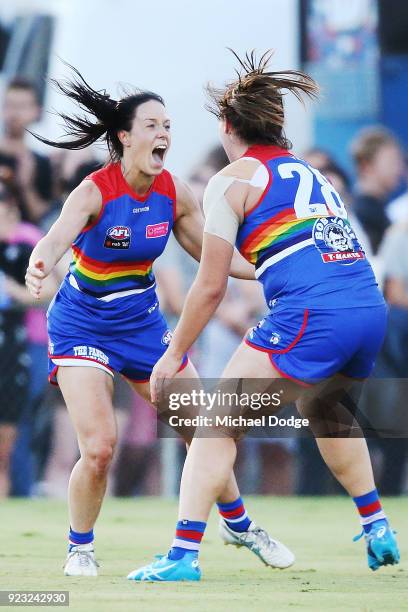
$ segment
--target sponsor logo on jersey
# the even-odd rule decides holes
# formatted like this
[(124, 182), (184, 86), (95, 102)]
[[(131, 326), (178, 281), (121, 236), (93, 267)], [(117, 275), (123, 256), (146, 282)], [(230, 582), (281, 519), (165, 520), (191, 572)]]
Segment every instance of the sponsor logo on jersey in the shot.
[(161, 341), (162, 344), (167, 346), (169, 345), (172, 338), (172, 334), (170, 330), (167, 330), (163, 335)]
[(148, 308), (148, 313), (150, 314), (156, 310), (159, 304), (158, 302), (155, 302), (152, 306)]
[(48, 352), (51, 356), (54, 352), (54, 343), (50, 340), (49, 339), (48, 346)]
[(162, 222), (157, 224), (149, 225), (147, 225), (146, 230), (146, 237), (147, 239), (156, 238), (162, 237), (168, 235), (169, 223), (167, 220), (166, 222)]
[(105, 364), (109, 364), (109, 357), (101, 350), (91, 346), (81, 345), (73, 347), (74, 355), (76, 357), (88, 357), (100, 363)]
[(110, 228), (109, 228), (106, 234), (104, 243), (104, 247), (108, 248), (117, 249), (128, 249), (130, 245), (131, 239), (131, 231), (129, 227), (125, 226), (115, 226)]
[(143, 207), (135, 207), (132, 212), (136, 214), (136, 213), (147, 212), (151, 209), (150, 208), (149, 206), (145, 206)]
[(316, 246), (320, 252), (324, 263), (336, 263), (350, 264), (354, 263), (358, 260), (365, 259), (365, 255), (357, 238), (348, 221), (339, 217), (323, 217), (316, 220), (312, 231), (312, 235)]

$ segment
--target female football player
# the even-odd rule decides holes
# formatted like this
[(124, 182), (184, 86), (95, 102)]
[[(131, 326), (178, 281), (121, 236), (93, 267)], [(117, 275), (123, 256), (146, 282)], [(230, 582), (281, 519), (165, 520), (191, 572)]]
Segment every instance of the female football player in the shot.
[[(258, 64), (253, 53), (240, 62), (238, 78), (224, 89), (209, 88), (213, 112), (219, 119), (221, 140), (231, 163), (209, 181), (204, 200), (206, 218), (202, 257), (198, 273), (187, 297), (181, 317), (167, 351), (155, 366), (151, 378), (152, 400), (156, 401), (162, 396), (166, 381), (172, 378), (181, 366), (184, 355), (212, 316), (224, 294), (234, 245), (255, 267), (256, 277), (262, 284), (270, 313), (250, 331), (226, 367), (223, 380), (245, 379), (251, 388), (254, 379), (270, 380), (269, 388), (278, 393), (284, 386), (283, 381), (293, 381), (286, 389), (287, 399), (298, 398), (298, 408), (311, 418), (314, 426), (322, 404), (331, 410), (330, 398), (341, 397), (347, 380), (367, 378), (383, 339), (386, 322), (386, 308), (370, 266), (348, 221), (344, 205), (331, 184), (315, 169), (289, 152), (290, 144), (284, 135), (284, 91), (315, 97), (318, 91), (316, 82), (299, 71), (271, 72), (266, 69), (270, 55), (266, 53)], [(236, 440), (243, 431), (214, 427), (211, 432), (195, 435), (184, 467), (180, 495), (179, 521), (173, 546), (167, 556), (130, 574), (128, 578), (138, 580), (199, 580), (201, 575), (197, 558), (200, 543), (211, 506), (227, 482), (236, 456)], [(367, 542), (369, 568), (375, 570), (382, 565), (397, 563), (399, 559), (397, 544), (381, 506), (375, 485), (367, 446), (364, 437), (344, 438), (319, 437), (317, 443), (325, 462), (356, 503)], [(185, 531), (196, 545), (186, 546), (182, 536)]]
[[(110, 163), (87, 177), (68, 197), (58, 219), (32, 252), (26, 278), (27, 285), (33, 296), (40, 297), (44, 280), (72, 244), (73, 262), (48, 312), (50, 381), (59, 385), (76, 431), (81, 455), (72, 472), (69, 485), (69, 551), (64, 570), (66, 575), (97, 575), (97, 565), (94, 557), (93, 530), (105, 492), (107, 474), (116, 442), (116, 424), (112, 405), (113, 371), (121, 373), (138, 393), (149, 400), (149, 378), (154, 364), (168, 348), (170, 333), (157, 301), (152, 263), (164, 250), (171, 230), (184, 249), (196, 259), (200, 259), (203, 227), (200, 210), (189, 188), (163, 168), (170, 143), (170, 122), (162, 98), (154, 93), (140, 90), (117, 101), (104, 92), (94, 91), (75, 69), (76, 77), (71, 83), (57, 83), (60, 90), (89, 114), (83, 117), (62, 115), (71, 141), (55, 142), (38, 137), (44, 143), (65, 149), (82, 149), (101, 139), (106, 140), (110, 153)], [(233, 474), (219, 500), (221, 515), (225, 511), (236, 527), (235, 535), (222, 535), (230, 543), (251, 530), (247, 545), (267, 564), (285, 568), (293, 563), (293, 554), (248, 520)], [(253, 270), (238, 253), (231, 272), (242, 278), (253, 278)], [(190, 379), (198, 376), (185, 355), (175, 376)]]

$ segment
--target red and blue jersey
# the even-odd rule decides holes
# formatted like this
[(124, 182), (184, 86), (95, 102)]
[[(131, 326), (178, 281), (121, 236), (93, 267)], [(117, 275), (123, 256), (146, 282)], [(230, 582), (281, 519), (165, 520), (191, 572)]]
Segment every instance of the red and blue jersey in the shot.
[(344, 308), (384, 304), (370, 265), (347, 218), (347, 212), (339, 195), (321, 173), (286, 150), (275, 146), (257, 146), (249, 147), (244, 156), (257, 159), (265, 165), (269, 174), (269, 182), (259, 202), (246, 214), (238, 232), (236, 246), (244, 257), (255, 265), (256, 276), (263, 285), (266, 300), (271, 307), (279, 300), (279, 305), (303, 308)]
[(70, 266), (70, 283), (89, 295), (99, 298), (122, 292), (131, 292), (138, 293), (153, 287), (155, 283), (152, 267), (154, 260), (161, 255), (167, 243), (175, 218), (176, 194), (174, 183), (170, 173), (165, 170), (156, 178), (148, 192), (143, 197), (133, 191), (122, 175), (120, 163), (112, 163), (86, 177), (95, 183), (102, 195), (102, 206), (98, 217), (81, 232), (72, 245), (73, 260)]

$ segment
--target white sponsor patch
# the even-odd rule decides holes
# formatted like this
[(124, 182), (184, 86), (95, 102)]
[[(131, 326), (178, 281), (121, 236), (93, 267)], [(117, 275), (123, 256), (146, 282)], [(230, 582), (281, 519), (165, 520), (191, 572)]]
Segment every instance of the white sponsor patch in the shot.
[(365, 254), (357, 238), (348, 221), (339, 217), (320, 217), (315, 223), (312, 232), (314, 243), (321, 254), (322, 259), (324, 263), (340, 263), (348, 265), (365, 258)]

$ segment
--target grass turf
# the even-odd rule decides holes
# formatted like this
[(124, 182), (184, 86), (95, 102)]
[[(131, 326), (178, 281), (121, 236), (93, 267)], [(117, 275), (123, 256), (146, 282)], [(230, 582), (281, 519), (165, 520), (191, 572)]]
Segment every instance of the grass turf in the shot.
[(367, 569), (364, 542), (352, 543), (352, 536), (360, 531), (353, 504), (346, 498), (280, 498), (252, 497), (245, 500), (251, 517), (292, 548), (298, 558), (293, 568), (281, 571), (267, 568), (249, 551), (222, 544), (218, 537), (216, 512), (212, 513), (200, 555), (203, 580), (198, 583), (139, 584), (124, 579), (128, 572), (150, 561), (155, 553), (167, 551), (173, 534), (177, 511), (176, 501), (147, 498), (127, 500), (109, 499), (105, 502), (96, 530), (96, 550), (101, 566), (98, 578), (75, 578), (62, 576), (62, 565), (66, 551), (67, 511), (64, 503), (44, 500), (8, 500), (0, 504), (0, 590), (70, 590), (70, 610), (82, 612), (166, 611), (221, 611), (306, 610), (389, 611), (408, 610), (408, 565), (405, 560), (408, 540), (408, 498), (386, 499), (384, 507), (398, 533), (402, 556), (401, 565), (383, 568), (374, 573)]

